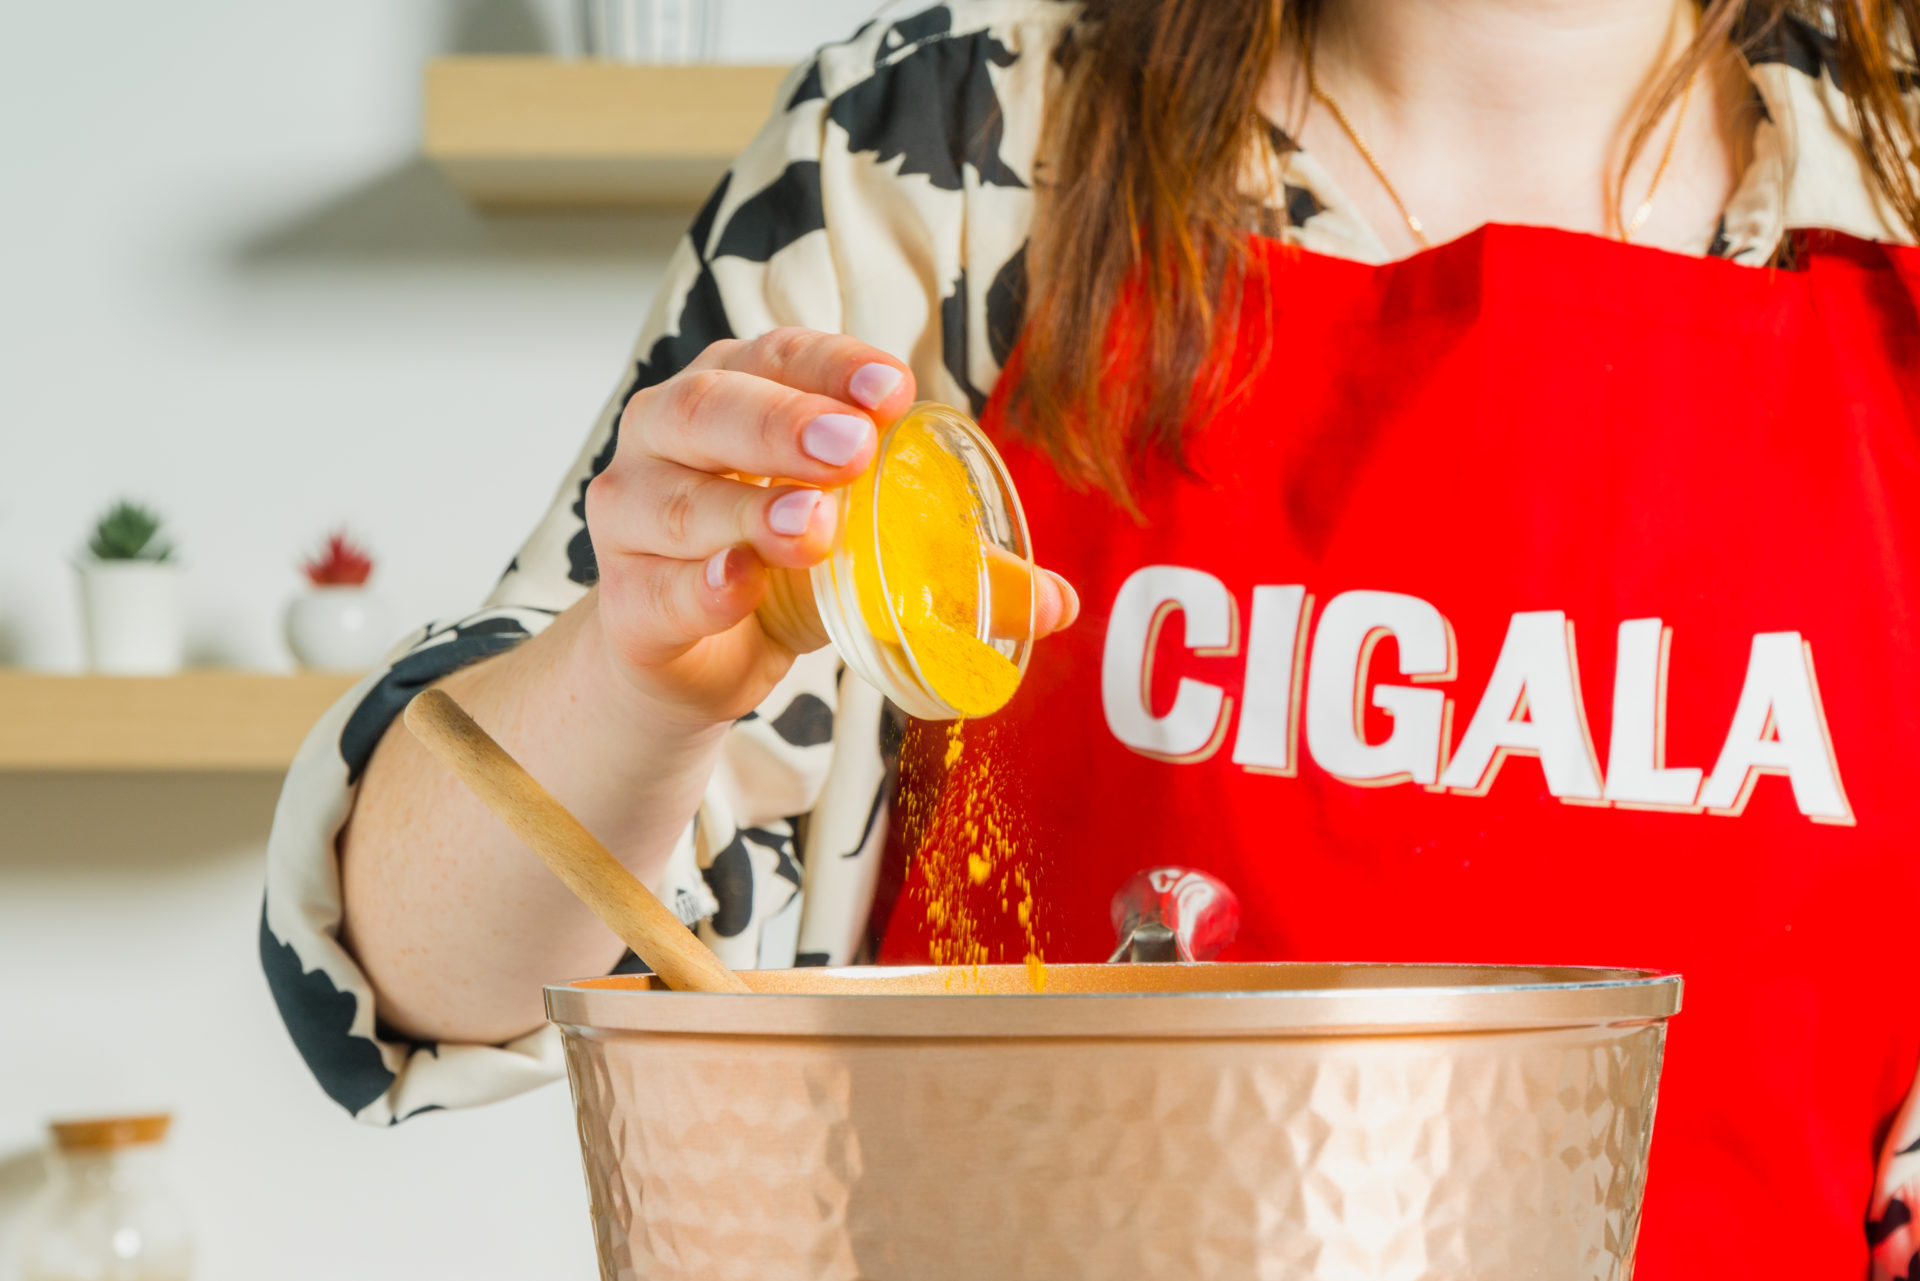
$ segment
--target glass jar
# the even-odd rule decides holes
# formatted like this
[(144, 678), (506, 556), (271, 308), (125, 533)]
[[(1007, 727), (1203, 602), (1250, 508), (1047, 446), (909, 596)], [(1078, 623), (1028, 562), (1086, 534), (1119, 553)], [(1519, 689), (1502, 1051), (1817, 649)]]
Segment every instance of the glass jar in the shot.
[(830, 492), (837, 521), (832, 553), (808, 573), (776, 572), (759, 613), (764, 630), (798, 652), (829, 640), (850, 669), (914, 717), (935, 721), (990, 714), (1009, 701), (1025, 671), (1034, 634), (1034, 571), (1028, 527), (1004, 460), (971, 419), (946, 405), (918, 402), (881, 435), (873, 464), (855, 483)]
[(53, 1123), (48, 1154), (48, 1183), (27, 1221), (21, 1265), (21, 1281), (189, 1281), (192, 1257), (190, 1230), (171, 1192), (166, 1172), (164, 1140), (171, 1120), (166, 1114)]

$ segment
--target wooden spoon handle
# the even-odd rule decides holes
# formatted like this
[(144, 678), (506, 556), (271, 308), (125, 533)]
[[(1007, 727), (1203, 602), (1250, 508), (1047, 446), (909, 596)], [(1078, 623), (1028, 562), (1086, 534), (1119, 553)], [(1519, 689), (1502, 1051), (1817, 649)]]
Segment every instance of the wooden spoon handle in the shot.
[(443, 691), (431, 688), (412, 699), (403, 716), (408, 729), (443, 764), (453, 771), (487, 808), (542, 858), (549, 867), (669, 987), (677, 990), (744, 993), (751, 990), (580, 823)]

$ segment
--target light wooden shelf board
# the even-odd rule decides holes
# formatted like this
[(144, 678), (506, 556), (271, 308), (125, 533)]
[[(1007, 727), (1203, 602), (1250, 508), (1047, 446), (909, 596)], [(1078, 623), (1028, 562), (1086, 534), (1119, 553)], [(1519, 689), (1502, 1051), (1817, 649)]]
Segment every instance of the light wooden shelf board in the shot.
[(688, 207), (699, 204), (771, 113), (776, 89), (788, 68), (756, 65), (640, 65), (527, 57), (458, 57), (432, 60), (426, 72), (424, 150), (446, 179), (472, 203), (488, 212), (599, 208)]
[(305, 735), (324, 711), (359, 678), (349, 674), (278, 675), (200, 670), (167, 677), (66, 676), (0, 671), (0, 771), (284, 771)]

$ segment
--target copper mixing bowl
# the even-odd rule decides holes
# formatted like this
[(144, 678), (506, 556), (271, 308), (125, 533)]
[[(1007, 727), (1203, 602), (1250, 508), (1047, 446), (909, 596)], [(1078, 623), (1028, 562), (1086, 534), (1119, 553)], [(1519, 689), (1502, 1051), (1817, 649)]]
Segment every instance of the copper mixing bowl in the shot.
[(1071, 1278), (1294, 1279), (1534, 1278), (1538, 1281), (1625, 1280), (1631, 1271), (1667, 1019), (1679, 1008), (1679, 976), (1634, 970), (1452, 966), (1170, 964), (1048, 967), (1046, 995), (1031, 994), (1024, 966), (942, 970), (823, 969), (743, 973), (753, 996), (651, 991), (645, 977), (598, 979), (547, 988), (548, 1014), (563, 1030), (604, 1281), (1066, 1281)]

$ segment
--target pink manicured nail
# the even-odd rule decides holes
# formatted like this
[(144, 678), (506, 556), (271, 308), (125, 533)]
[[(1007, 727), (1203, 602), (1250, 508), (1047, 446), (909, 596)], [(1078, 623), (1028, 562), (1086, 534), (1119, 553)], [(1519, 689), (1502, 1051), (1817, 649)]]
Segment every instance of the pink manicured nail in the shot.
[(1069, 581), (1059, 574), (1047, 570), (1060, 590), (1066, 605), (1065, 613), (1069, 616), (1077, 616), (1079, 611), (1080, 603), (1077, 591)]
[(850, 378), (849, 391), (855, 401), (869, 408), (875, 408), (881, 403), (900, 385), (903, 375), (898, 369), (886, 364), (876, 362), (863, 365)]
[(804, 451), (817, 460), (832, 466), (844, 466), (857, 454), (872, 430), (872, 423), (863, 416), (829, 413), (817, 416), (803, 428), (801, 443)]
[(728, 578), (728, 562), (732, 549), (724, 549), (711, 557), (705, 564), (705, 580), (710, 589), (719, 590), (726, 586)]
[(789, 536), (797, 536), (805, 533), (823, 496), (819, 490), (801, 489), (784, 495), (773, 502), (768, 510), (768, 524), (776, 533)]

